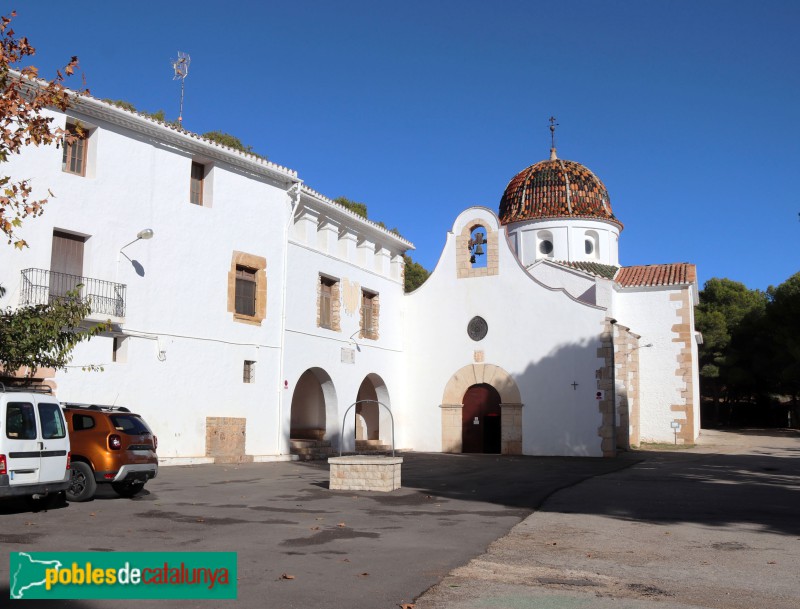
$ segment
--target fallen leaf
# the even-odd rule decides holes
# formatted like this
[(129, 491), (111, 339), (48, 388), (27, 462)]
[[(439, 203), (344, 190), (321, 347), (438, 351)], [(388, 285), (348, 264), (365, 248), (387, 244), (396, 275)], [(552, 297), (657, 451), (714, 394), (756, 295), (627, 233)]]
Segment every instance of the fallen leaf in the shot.
[(318, 530), (321, 528), (318, 526), (314, 526), (316, 527), (310, 527), (310, 530)]
[(401, 609), (415, 609), (416, 605), (413, 603), (402, 603), (399, 605)]
[(364, 572), (358, 575), (361, 577), (365, 577), (369, 576), (369, 574), (368, 572)]
[(776, 564), (776, 561), (768, 561), (767, 564)]
[(283, 573), (280, 577), (280, 579), (288, 580), (292, 580), (296, 578), (294, 577), (296, 576), (285, 573)]
[(348, 558), (344, 558), (340, 560), (343, 562), (349, 562), (347, 563), (351, 562)]

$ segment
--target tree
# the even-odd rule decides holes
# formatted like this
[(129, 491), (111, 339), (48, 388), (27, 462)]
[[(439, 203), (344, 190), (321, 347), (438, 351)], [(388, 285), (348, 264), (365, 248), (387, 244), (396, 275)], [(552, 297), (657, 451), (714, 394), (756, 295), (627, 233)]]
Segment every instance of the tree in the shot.
[(765, 311), (767, 300), (766, 294), (757, 290), (749, 290), (744, 284), (727, 279), (713, 278), (706, 282), (700, 294), (700, 303), (696, 310), (696, 327), (703, 335), (703, 343), (699, 348), (701, 391), (704, 396), (713, 398), (716, 403), (721, 399), (728, 401), (752, 390), (760, 384), (750, 374), (751, 366), (748, 360), (752, 354), (746, 346), (748, 335), (752, 335)]
[[(10, 24), (17, 13), (13, 12), (8, 16), (0, 16), (0, 162), (7, 162), (11, 154), (19, 154), (24, 147), (72, 142), (82, 134), (71, 135), (63, 129), (52, 127), (53, 118), (43, 112), (48, 107), (66, 111), (72, 95), (62, 84), (66, 76), (72, 75), (79, 62), (75, 56), (50, 82), (39, 81), (37, 68), (30, 66), (14, 69), (24, 58), (35, 55), (35, 50), (24, 36), (17, 38)], [(0, 365), (5, 374), (12, 374), (26, 366), (31, 377), (39, 367), (64, 368), (71, 359), (75, 345), (107, 329), (108, 324), (99, 324), (87, 329), (79, 326), (91, 311), (89, 303), (80, 299), (78, 292), (73, 292), (48, 304), (0, 310)], [(32, 201), (32, 188), (28, 180), (13, 181), (10, 176), (0, 176), (0, 229), (13, 245), (20, 249), (28, 245), (17, 233), (25, 218), (41, 216), (48, 197)], [(5, 293), (0, 286), (0, 297)]]
[(80, 327), (83, 319), (91, 313), (91, 308), (88, 302), (79, 297), (79, 285), (77, 291), (69, 292), (63, 297), (54, 299), (48, 304), (27, 306), (13, 310), (6, 308), (0, 314), (0, 368), (9, 373), (28, 367), (28, 377), (34, 376), (38, 368), (64, 369), (72, 359), (72, 351), (76, 345), (108, 329), (111, 325), (104, 323), (87, 328)]
[[(25, 37), (17, 38), (10, 24), (17, 13), (13, 12), (7, 16), (0, 16), (0, 162), (6, 162), (11, 154), (19, 154), (24, 146), (35, 145), (61, 144), (64, 140), (71, 141), (81, 134), (71, 135), (63, 129), (52, 127), (53, 117), (46, 116), (43, 111), (47, 106), (65, 110), (70, 104), (70, 94), (62, 84), (66, 76), (72, 75), (78, 64), (78, 57), (73, 57), (62, 70), (57, 71), (56, 78), (48, 82), (38, 81), (38, 69), (30, 65), (15, 71), (14, 67), (26, 58), (35, 54), (35, 50)], [(49, 197), (33, 200), (31, 196), (32, 188), (28, 180), (13, 181), (9, 176), (0, 176), (0, 229), (7, 238), (9, 243), (20, 249), (28, 245), (16, 232), (26, 218), (40, 216)]]
[(772, 340), (769, 362), (769, 368), (776, 392), (790, 397), (794, 413), (793, 420), (796, 427), (800, 422), (800, 330), (800, 272), (793, 275), (776, 288), (770, 287), (767, 291), (769, 299), (766, 312), (766, 325)]
[(405, 279), (404, 290), (406, 293), (414, 291), (426, 281), (430, 274), (431, 273), (420, 264), (412, 260), (410, 256), (406, 255), (404, 256), (405, 264)]

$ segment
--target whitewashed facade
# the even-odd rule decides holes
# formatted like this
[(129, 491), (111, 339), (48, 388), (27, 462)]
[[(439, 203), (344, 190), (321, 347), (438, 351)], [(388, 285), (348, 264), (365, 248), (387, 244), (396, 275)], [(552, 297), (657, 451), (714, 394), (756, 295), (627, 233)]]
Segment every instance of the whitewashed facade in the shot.
[[(396, 447), (426, 451), (476, 450), (463, 443), (470, 432), (461, 401), (474, 384), (498, 395), (500, 409), (485, 416), (492, 440), (478, 451), (529, 454), (596, 456), (614, 454), (614, 434), (621, 445), (673, 439), (673, 422), (682, 421), (681, 441), (692, 441), (700, 431), (693, 310), (698, 291), (694, 278), (657, 286), (613, 279), (569, 263), (586, 262), (617, 268), (619, 225), (591, 218), (536, 218), (503, 225), (491, 209), (472, 207), (457, 216), (436, 269), (425, 284), (409, 296), (403, 294), (404, 254), (412, 244), (307, 187), (293, 170), (235, 151), (86, 96), (65, 113), (52, 113), (58, 127), (78, 123), (89, 132), (80, 172), (65, 170), (62, 149), (31, 146), (3, 167), (13, 179), (32, 178), (35, 196), (55, 193), (43, 216), (24, 223), (27, 249), (0, 248), (0, 283), (6, 290), (3, 307), (42, 302), (79, 281), (97, 309), (90, 320), (112, 320), (112, 330), (77, 347), (71, 369), (51, 375), (61, 401), (125, 405), (141, 413), (159, 436), (159, 454), (165, 464), (287, 459), (303, 445), (351, 450), (355, 439), (390, 445), (393, 416)], [(486, 239), (474, 265), (469, 259), (476, 226)], [(547, 234), (554, 245), (552, 255), (537, 255)], [(588, 238), (596, 240), (591, 256), (579, 248)], [(363, 403), (342, 422), (349, 407), (361, 399), (384, 404)], [(102, 366), (103, 372), (81, 372), (85, 365)], [(136, 239), (143, 229), (152, 229), (152, 239)]]

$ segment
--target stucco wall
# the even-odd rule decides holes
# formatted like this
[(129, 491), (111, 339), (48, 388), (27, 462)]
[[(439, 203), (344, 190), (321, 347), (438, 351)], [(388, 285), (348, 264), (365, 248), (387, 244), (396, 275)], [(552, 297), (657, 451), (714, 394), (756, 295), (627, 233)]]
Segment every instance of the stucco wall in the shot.
[[(687, 348), (696, 356), (696, 348), (685, 344), (677, 326), (693, 322), (693, 311), (687, 288), (676, 287), (672, 288), (645, 288), (616, 292), (614, 314), (619, 321), (641, 337), (639, 341), (640, 345), (653, 344), (639, 349), (640, 441), (645, 442), (674, 442), (674, 435), (671, 423), (678, 420), (687, 420), (685, 416), (673, 408), (691, 406), (696, 392), (694, 386), (687, 387), (686, 375), (679, 370), (681, 359), (685, 357), (682, 351)], [(693, 416), (694, 424), (691, 434), (694, 439), (699, 431), (699, 416)], [(693, 373), (696, 379), (696, 362)]]
[[(598, 431), (601, 419), (595, 395), (597, 388), (597, 370), (603, 366), (603, 360), (597, 355), (606, 311), (576, 301), (561, 290), (550, 290), (538, 283), (525, 272), (504, 240), (500, 239), (498, 275), (458, 278), (454, 236), (462, 233), (463, 225), (478, 216), (485, 220), (487, 228), (498, 228), (497, 219), (489, 209), (471, 208), (459, 214), (434, 272), (422, 287), (406, 298), (405, 336), (408, 396), (400, 429), (403, 445), (409, 444), (420, 450), (438, 451), (442, 449), (442, 416), (440, 410), (446, 385), (455, 372), (479, 358), (508, 372), (517, 384), (521, 396), (523, 429), (522, 446), (524, 454), (575, 455), (599, 456), (601, 452)], [(467, 334), (467, 323), (477, 314), (488, 322), (488, 335), (476, 343)]]
[[(273, 422), (277, 409), (283, 255), (282, 234), (289, 212), (288, 185), (249, 175), (220, 161), (213, 165), (213, 200), (210, 208), (189, 204), (189, 180), (192, 155), (107, 123), (86, 118), (84, 122), (97, 126), (91, 137), (97, 153), (94, 168), (86, 178), (61, 172), (61, 151), (53, 147), (29, 148), (6, 165), (12, 177), (35, 177), (35, 196), (48, 186), (55, 194), (42, 217), (26, 223), (22, 234), (31, 246), (23, 251), (0, 248), (3, 284), (9, 290), (3, 301), (11, 305), (18, 303), (20, 269), (33, 267), (49, 270), (53, 228), (86, 235), (83, 276), (127, 284), (127, 311), (124, 323), (115, 329), (129, 335), (127, 363), (112, 363), (112, 338), (98, 338), (76, 349), (73, 365), (101, 364), (105, 371), (85, 374), (78, 369), (57, 375), (60, 400), (125, 405), (141, 413), (159, 436), (159, 455), (165, 458), (205, 459), (205, 417), (231, 416), (248, 418), (247, 452), (256, 455), (277, 453), (277, 437)], [(267, 259), (267, 317), (259, 327), (235, 322), (227, 306), (228, 275), (234, 249)], [(256, 360), (256, 383), (242, 383), (243, 360)], [(153, 228), (155, 237), (129, 246), (121, 257), (119, 250), (145, 228)]]

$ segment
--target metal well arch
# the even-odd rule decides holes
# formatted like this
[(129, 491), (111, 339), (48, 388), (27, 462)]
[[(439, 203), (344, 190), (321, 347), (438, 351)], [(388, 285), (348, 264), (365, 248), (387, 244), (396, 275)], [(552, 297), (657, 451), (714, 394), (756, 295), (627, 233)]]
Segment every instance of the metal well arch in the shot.
[[(350, 411), (359, 404), (363, 404), (368, 403), (373, 404), (377, 404), (384, 407), (390, 416), (391, 426), (391, 456), (395, 457), (395, 427), (393, 415), (391, 409), (385, 404), (377, 400), (358, 400), (352, 404), (347, 408), (343, 417), (341, 431), (342, 429), (342, 435), (345, 428), (346, 419)], [(340, 445), (340, 451), (339, 456), (342, 456), (343, 446), (343, 436)]]

